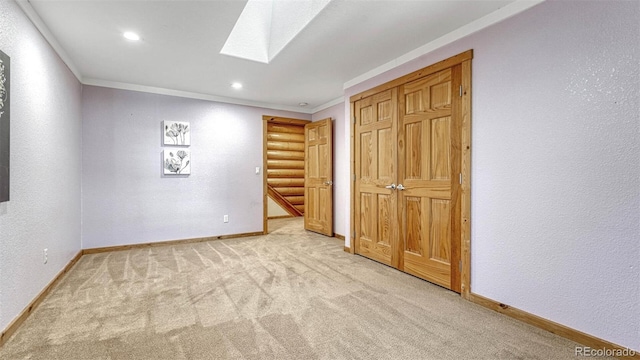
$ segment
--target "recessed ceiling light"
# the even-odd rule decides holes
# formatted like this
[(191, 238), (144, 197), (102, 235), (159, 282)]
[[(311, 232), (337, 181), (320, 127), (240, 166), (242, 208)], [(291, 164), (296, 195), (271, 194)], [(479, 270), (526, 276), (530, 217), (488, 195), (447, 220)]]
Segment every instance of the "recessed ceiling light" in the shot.
[(300, 101), (299, 106), (303, 107), (308, 105), (309, 104), (305, 102), (301, 102)]
[(244, 86), (242, 84), (238, 82), (235, 82), (231, 84), (231, 87), (235, 89), (240, 89)]
[(136, 41), (140, 40), (140, 36), (137, 34), (133, 32), (126, 32), (122, 35), (127, 39), (132, 41)]

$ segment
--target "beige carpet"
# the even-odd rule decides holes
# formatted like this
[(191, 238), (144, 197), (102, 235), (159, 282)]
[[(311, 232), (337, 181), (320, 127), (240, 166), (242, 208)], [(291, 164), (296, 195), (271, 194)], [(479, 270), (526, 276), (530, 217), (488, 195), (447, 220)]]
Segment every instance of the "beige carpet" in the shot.
[(269, 235), (255, 237), (88, 255), (84, 255), (0, 351), (0, 359), (574, 359), (575, 343), (511, 319), (463, 300), (457, 294), (361, 257), (344, 253), (342, 241), (303, 231), (300, 219), (271, 220)]

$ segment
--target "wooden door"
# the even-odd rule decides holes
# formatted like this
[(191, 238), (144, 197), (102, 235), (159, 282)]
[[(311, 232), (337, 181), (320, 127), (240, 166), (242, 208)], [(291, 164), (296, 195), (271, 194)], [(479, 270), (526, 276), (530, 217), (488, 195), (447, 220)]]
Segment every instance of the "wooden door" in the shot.
[(403, 85), (399, 87), (400, 98), (399, 103), (400, 112), (398, 142), (399, 152), (398, 197), (400, 212), (400, 238), (402, 249), (400, 268), (404, 271), (460, 293), (460, 203), (459, 199), (461, 166), (461, 125), (460, 112), (461, 98), (458, 93), (461, 82), (461, 66), (456, 66)]
[(333, 237), (333, 139), (332, 120), (330, 118), (310, 123), (305, 125), (305, 202), (304, 223), (305, 229)]
[(461, 66), (455, 66), (354, 102), (355, 172), (355, 252), (460, 293), (460, 210), (461, 136), (461, 98), (458, 93), (461, 83)]
[(470, 150), (471, 62), (474, 51), (470, 50), (350, 97), (354, 124), (352, 128), (353, 143), (352, 164), (354, 179), (352, 198), (352, 246), (355, 252), (398, 269), (469, 296), (470, 248)]
[(355, 199), (354, 203), (355, 219), (355, 252), (388, 265), (397, 266), (398, 257), (396, 256), (398, 247), (397, 234), (397, 195), (394, 189), (397, 179), (397, 147), (396, 143), (397, 133), (397, 90), (394, 88), (355, 102), (354, 106), (355, 128), (354, 132), (355, 142)]

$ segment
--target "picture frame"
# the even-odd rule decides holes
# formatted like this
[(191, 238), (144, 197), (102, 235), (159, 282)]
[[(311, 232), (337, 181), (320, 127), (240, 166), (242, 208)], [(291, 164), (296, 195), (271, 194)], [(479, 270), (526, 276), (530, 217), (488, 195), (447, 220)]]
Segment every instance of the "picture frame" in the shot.
[(164, 120), (163, 123), (163, 145), (172, 146), (191, 146), (191, 130), (189, 122), (176, 121), (172, 121)]
[(191, 175), (191, 154), (190, 149), (174, 148), (172, 149), (163, 149), (163, 175)]

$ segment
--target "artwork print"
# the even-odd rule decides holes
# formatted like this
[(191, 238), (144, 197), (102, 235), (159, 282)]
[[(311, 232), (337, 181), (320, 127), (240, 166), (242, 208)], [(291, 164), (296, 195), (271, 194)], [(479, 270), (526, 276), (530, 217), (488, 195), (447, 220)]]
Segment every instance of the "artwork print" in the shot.
[(10, 113), (9, 109), (10, 101), (10, 58), (4, 52), (0, 51), (0, 202), (4, 202), (9, 201), (9, 172), (10, 146), (9, 142), (10, 138)]
[(190, 126), (189, 122), (167, 121), (163, 121), (163, 139), (164, 137), (163, 145), (182, 145), (187, 146), (191, 145), (190, 133)]
[(178, 148), (174, 149), (165, 149), (163, 152), (164, 164), (163, 162), (164, 174), (167, 175), (186, 175), (190, 174), (191, 170), (191, 157), (190, 150), (186, 149), (181, 149)]

